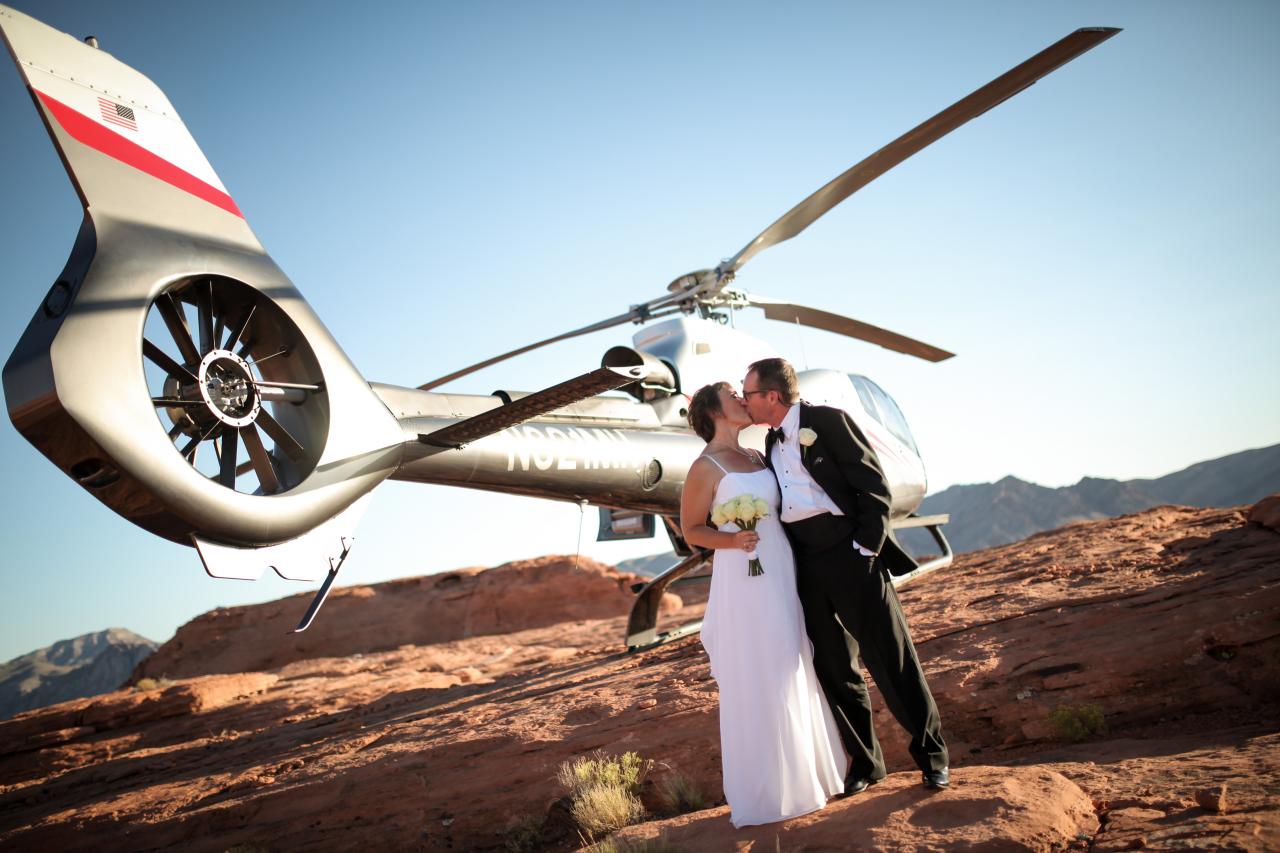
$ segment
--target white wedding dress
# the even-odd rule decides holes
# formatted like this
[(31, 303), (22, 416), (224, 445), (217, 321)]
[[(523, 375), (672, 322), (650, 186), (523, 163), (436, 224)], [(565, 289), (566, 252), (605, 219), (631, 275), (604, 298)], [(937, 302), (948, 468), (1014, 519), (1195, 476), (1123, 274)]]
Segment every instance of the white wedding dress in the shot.
[[(776, 479), (768, 468), (754, 473), (727, 472), (717, 486), (713, 506), (744, 493), (766, 500), (772, 512), (757, 524), (762, 575), (748, 576), (748, 557), (742, 550), (715, 550), (710, 594), (700, 636), (710, 658), (712, 674), (719, 687), (723, 785), (734, 827), (771, 823), (822, 809), (829, 797), (842, 793), (847, 762), (830, 709), (814, 673), (811, 647), (796, 589), (794, 557), (778, 517), (780, 497)], [(732, 532), (741, 528), (729, 522), (720, 530)]]

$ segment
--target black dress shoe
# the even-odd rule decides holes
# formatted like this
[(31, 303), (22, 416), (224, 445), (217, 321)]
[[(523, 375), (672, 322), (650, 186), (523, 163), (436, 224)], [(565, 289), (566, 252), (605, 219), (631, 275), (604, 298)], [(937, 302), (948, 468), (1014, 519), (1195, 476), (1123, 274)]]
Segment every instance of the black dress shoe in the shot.
[(924, 771), (922, 774), (924, 787), (931, 789), (943, 789), (949, 787), (949, 769), (945, 767), (940, 770), (934, 771)]
[(844, 788), (842, 796), (847, 797), (862, 792), (872, 785), (876, 784), (880, 780), (866, 777), (851, 775), (847, 776), (844, 782)]

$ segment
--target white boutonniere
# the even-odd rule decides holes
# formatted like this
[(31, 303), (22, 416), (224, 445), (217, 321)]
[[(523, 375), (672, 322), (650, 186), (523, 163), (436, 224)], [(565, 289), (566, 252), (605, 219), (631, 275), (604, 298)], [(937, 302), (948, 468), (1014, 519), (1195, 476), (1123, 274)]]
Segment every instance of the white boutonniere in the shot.
[(803, 460), (806, 457), (807, 449), (816, 442), (817, 434), (813, 429), (805, 427), (799, 430), (797, 438), (801, 448), (801, 454)]

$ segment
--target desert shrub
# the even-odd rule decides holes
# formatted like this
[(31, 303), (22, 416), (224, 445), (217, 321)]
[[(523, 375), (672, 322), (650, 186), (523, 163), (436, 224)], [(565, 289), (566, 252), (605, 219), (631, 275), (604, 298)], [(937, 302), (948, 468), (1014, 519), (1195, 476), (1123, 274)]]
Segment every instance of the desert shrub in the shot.
[(525, 814), (514, 819), (503, 833), (504, 848), (511, 853), (531, 853), (542, 848), (542, 833), (543, 819), (535, 815)]
[(1107, 729), (1104, 713), (1098, 705), (1090, 704), (1081, 706), (1059, 705), (1050, 714), (1049, 721), (1060, 739), (1073, 743), (1086, 741), (1106, 733)]
[(610, 756), (598, 750), (589, 756), (562, 763), (556, 778), (566, 790), (570, 800), (570, 812), (577, 824), (593, 839), (612, 832), (644, 817), (644, 809), (638, 797), (642, 784), (654, 764), (631, 751), (619, 756)]
[(557, 779), (571, 797), (590, 786), (609, 786), (620, 787), (630, 794), (637, 795), (645, 778), (653, 766), (653, 762), (642, 759), (637, 753), (628, 751), (620, 756), (610, 756), (598, 749), (589, 756), (563, 763), (559, 769)]
[(658, 785), (658, 798), (664, 809), (670, 813), (681, 814), (700, 811), (711, 806), (711, 799), (697, 781), (679, 772), (673, 772), (662, 778)]
[(571, 813), (577, 823), (593, 838), (613, 832), (641, 819), (644, 815), (644, 809), (638, 798), (618, 785), (592, 785), (585, 788), (572, 799)]
[(133, 687), (134, 692), (142, 692), (169, 687), (174, 683), (171, 679), (162, 676), (158, 679), (148, 677), (140, 679)]

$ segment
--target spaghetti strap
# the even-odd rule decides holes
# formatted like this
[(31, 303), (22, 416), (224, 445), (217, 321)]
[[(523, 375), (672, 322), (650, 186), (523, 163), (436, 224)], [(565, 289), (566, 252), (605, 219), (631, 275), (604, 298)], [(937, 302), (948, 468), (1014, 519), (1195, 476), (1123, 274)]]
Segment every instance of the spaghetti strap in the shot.
[(726, 469), (710, 454), (706, 454), (705, 457), (711, 461), (726, 475), (731, 473)]

